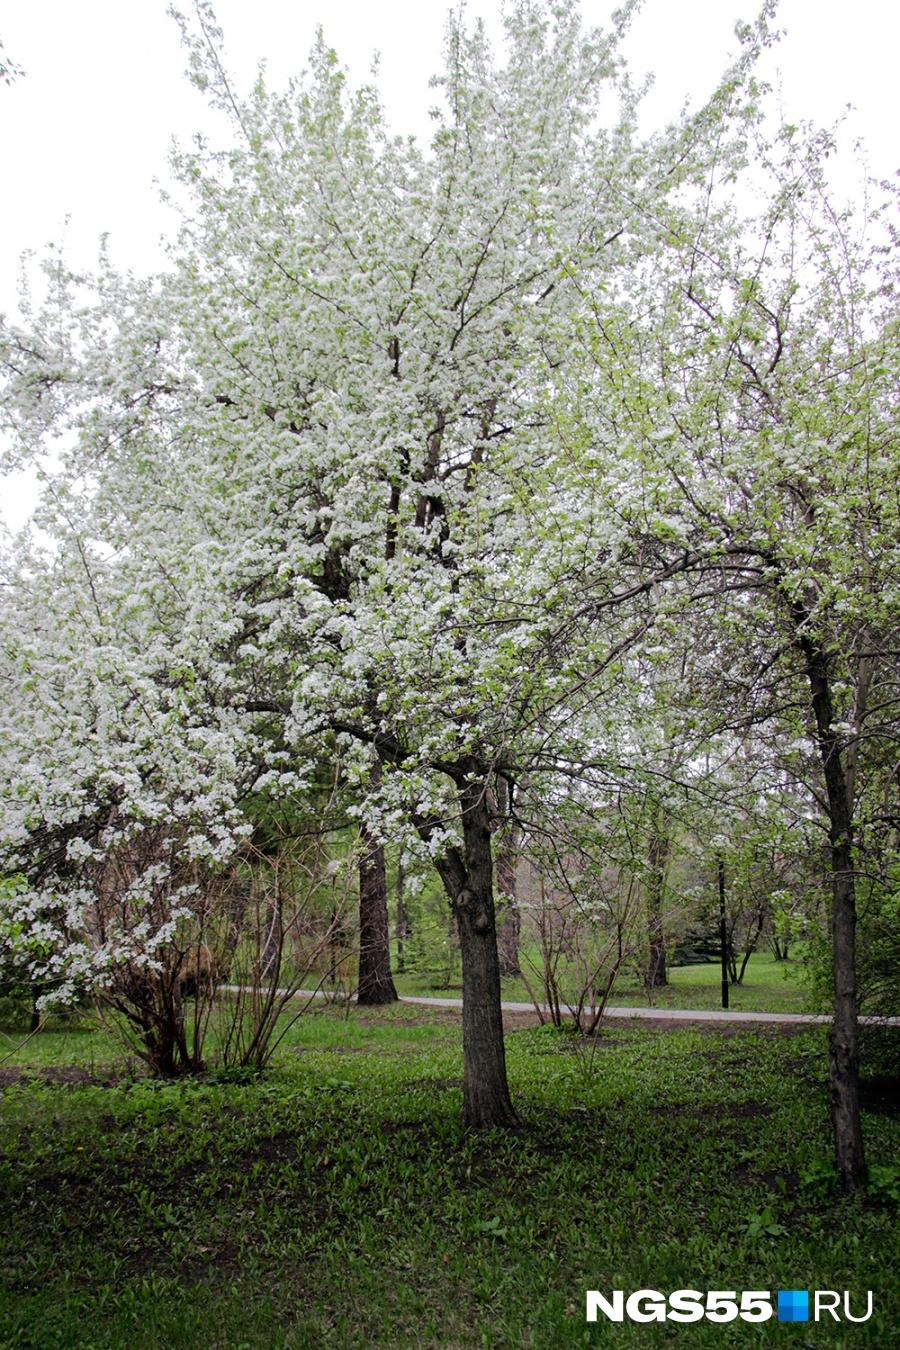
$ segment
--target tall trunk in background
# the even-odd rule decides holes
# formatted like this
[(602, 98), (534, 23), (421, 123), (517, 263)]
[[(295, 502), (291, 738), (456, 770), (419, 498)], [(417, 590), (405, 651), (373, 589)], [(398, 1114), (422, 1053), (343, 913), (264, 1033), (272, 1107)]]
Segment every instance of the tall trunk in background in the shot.
[(405, 872), (402, 851), (397, 863), (397, 917), (395, 933), (396, 937), (397, 953), (396, 969), (398, 974), (405, 974), (405, 962), (404, 945), (407, 933), (406, 926), (406, 917), (404, 907), (404, 894)]
[(383, 845), (363, 824), (360, 831), (363, 848), (359, 864), (359, 889), (360, 897), (359, 920), (359, 966), (357, 1000), (358, 1005), (381, 1005), (396, 1001), (398, 997), (391, 974), (385, 855)]
[(649, 988), (667, 985), (666, 954), (664, 924), (664, 903), (669, 844), (666, 817), (662, 807), (654, 811), (648, 842), (647, 914), (649, 945), (649, 962), (647, 972), (647, 983)]
[[(859, 1063), (856, 970), (856, 922), (852, 809), (842, 757), (841, 739), (835, 729), (828, 653), (804, 632), (795, 609), (795, 620), (800, 631), (799, 644), (805, 657), (816, 728), (817, 746), (824, 774), (831, 846), (832, 902), (832, 927), (835, 1005), (829, 1057), (830, 1102), (837, 1166), (846, 1191), (852, 1192), (864, 1186), (867, 1176), (859, 1104)], [(864, 713), (858, 709), (858, 722)]]
[(497, 802), (498, 814), (506, 820), (497, 855), (497, 931), (499, 966), (501, 977), (519, 976), (519, 944), (521, 925), (521, 916), (517, 899), (516, 867), (518, 858), (519, 831), (510, 815), (510, 795), (506, 780), (499, 776), (497, 788)]
[(463, 987), (463, 1050), (464, 1056), (463, 1123), (474, 1128), (515, 1127), (519, 1122), (510, 1097), (506, 1073), (496, 922), (493, 895), (493, 871), (491, 847), (491, 826), (487, 779), (473, 774), (457, 779), (464, 837), (463, 852), (450, 847), (436, 862), (458, 926), (462, 961)]

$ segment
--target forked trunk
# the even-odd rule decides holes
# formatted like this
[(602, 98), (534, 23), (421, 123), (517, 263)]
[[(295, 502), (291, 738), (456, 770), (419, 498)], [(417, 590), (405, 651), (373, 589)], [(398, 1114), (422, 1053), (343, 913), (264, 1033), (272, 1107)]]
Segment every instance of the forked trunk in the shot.
[(518, 1119), (509, 1094), (506, 1072), (496, 925), (492, 886), (491, 829), (485, 782), (465, 782), (460, 789), (464, 843), (464, 856), (453, 850), (437, 863), (452, 906), (459, 932), (463, 979), (463, 1051), (464, 1057), (463, 1122), (473, 1128), (516, 1127)]
[(360, 908), (359, 913), (359, 967), (357, 1001), (358, 1005), (381, 1005), (396, 1001), (398, 997), (391, 974), (385, 855), (382, 843), (363, 824), (361, 831), (363, 850), (359, 865)]

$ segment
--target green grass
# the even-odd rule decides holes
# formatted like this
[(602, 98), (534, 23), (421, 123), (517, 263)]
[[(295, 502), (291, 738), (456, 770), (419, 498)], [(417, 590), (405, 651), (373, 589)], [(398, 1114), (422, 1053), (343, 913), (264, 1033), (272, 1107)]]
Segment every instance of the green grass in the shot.
[[(802, 981), (802, 968), (795, 962), (776, 962), (769, 952), (759, 952), (751, 955), (742, 984), (729, 986), (729, 1007), (734, 1010), (768, 1012), (807, 1012), (807, 990)], [(672, 967), (668, 973), (669, 984), (653, 991), (653, 1006), (687, 1009), (717, 1009), (721, 1007), (721, 966), (712, 963), (692, 966)], [(628, 1006), (648, 1003), (643, 988), (624, 982), (616, 988), (612, 1002)]]
[[(729, 986), (729, 1005), (731, 1009), (743, 1011), (798, 1013), (809, 1011), (806, 987), (802, 980), (803, 969), (798, 959), (779, 964), (769, 952), (763, 951), (751, 955), (742, 984)], [(714, 1010), (721, 1007), (721, 968), (717, 963), (669, 968), (669, 983), (653, 991), (652, 1006), (678, 1009)], [(461, 997), (461, 987), (457, 984), (444, 988), (437, 987), (425, 977), (413, 974), (394, 977), (400, 995), (430, 995)], [(647, 1007), (649, 1002), (645, 988), (629, 971), (619, 976), (610, 1000), (613, 1005)], [(520, 978), (502, 980), (503, 1000), (515, 1002), (530, 1002), (528, 989)], [(524, 953), (524, 963), (529, 982), (536, 996), (540, 997), (540, 981), (527, 962), (528, 953)], [(798, 957), (800, 944), (795, 944)]]
[[(900, 1239), (895, 1202), (845, 1201), (829, 1190), (824, 1035), (818, 1027), (789, 1035), (619, 1028), (602, 1037), (593, 1056), (569, 1035), (541, 1027), (508, 1035), (509, 1072), (524, 1125), (516, 1134), (477, 1135), (459, 1126), (461, 1059), (458, 1013), (406, 1005), (382, 1011), (324, 1009), (294, 1025), (267, 1076), (249, 1081), (104, 1081), (100, 1050), (112, 1067), (121, 1051), (102, 1031), (39, 1034), (22, 1049), (23, 1062), (38, 1071), (63, 1054), (93, 1070), (93, 1079), (65, 1086), (37, 1076), (6, 1086), (0, 1116), (1, 1225), (0, 1346), (138, 1350), (280, 1347), (613, 1347), (770, 1345), (880, 1347), (890, 1344), (900, 1308)], [(875, 1317), (860, 1326), (692, 1325), (585, 1324), (585, 1290), (646, 1287), (724, 1289), (826, 1288), (875, 1291)], [(865, 1114), (870, 1160), (890, 1169), (900, 1146), (900, 1121), (893, 1115)]]
[(107, 1069), (113, 1064), (124, 1060), (125, 1052), (122, 1040), (111, 1027), (106, 1027), (94, 1018), (86, 1016), (75, 1020), (68, 1026), (54, 1025), (51, 1030), (45, 1030), (33, 1035), (18, 1027), (7, 1026), (0, 1029), (0, 1074), (8, 1066), (39, 1070), (50, 1067), (78, 1067), (89, 1071)]

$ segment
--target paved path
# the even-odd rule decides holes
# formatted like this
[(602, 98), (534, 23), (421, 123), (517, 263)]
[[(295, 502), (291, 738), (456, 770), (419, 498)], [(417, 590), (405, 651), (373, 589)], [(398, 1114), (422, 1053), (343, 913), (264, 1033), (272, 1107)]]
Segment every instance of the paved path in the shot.
[[(608, 1006), (603, 1016), (612, 1018), (655, 1020), (772, 1023), (826, 1023), (831, 1021), (830, 1016), (787, 1013), (774, 1013), (722, 1010), (690, 1010), (655, 1007), (630, 1007)], [(402, 996), (400, 1001), (404, 1002), (454, 1008), (462, 1008), (462, 1000), (427, 997)], [(503, 1001), (501, 1006), (504, 1011), (535, 1013), (535, 1007), (532, 1003)], [(542, 1005), (542, 1011), (549, 1013), (548, 1005)], [(891, 1019), (892, 1023), (900, 1023), (900, 1019)], [(861, 1021), (878, 1020), (861, 1018)]]
[[(796, 1013), (780, 1013), (727, 1010), (691, 1010), (644, 1006), (640, 1007), (628, 1007), (610, 1006), (605, 1009), (604, 1017), (623, 1019), (636, 1019), (653, 1021), (714, 1022), (786, 1024), (826, 1024), (832, 1021), (831, 1015), (815, 1015)], [(462, 1009), (462, 1000), (427, 996), (402, 996), (399, 1002), (457, 1009)], [(500, 1005), (505, 1012), (535, 1013), (534, 1003), (504, 1001)], [(863, 1025), (879, 1025), (900, 1026), (900, 1017), (888, 1018), (877, 1018), (862, 1016), (858, 1021)], [(329, 996), (325, 991), (298, 990), (295, 997), (309, 999)], [(548, 1005), (541, 1005), (543, 1013), (550, 1013)], [(235, 986), (225, 986), (232, 992), (239, 992)]]

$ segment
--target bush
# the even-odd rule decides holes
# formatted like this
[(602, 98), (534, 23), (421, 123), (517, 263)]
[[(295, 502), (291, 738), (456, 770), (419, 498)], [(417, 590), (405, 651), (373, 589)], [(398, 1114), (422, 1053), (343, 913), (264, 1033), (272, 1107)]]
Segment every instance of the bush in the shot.
[(406, 899), (405, 908), (406, 935), (404, 945), (405, 972), (421, 977), (431, 989), (444, 990), (461, 985), (462, 979), (461, 957), (458, 934), (443, 890), (434, 885), (425, 887), (417, 896)]
[[(862, 1015), (880, 1018), (900, 1016), (900, 899), (891, 896), (886, 898), (870, 897), (867, 903), (861, 904), (856, 933), (857, 957), (857, 983), (859, 1010)], [(812, 1002), (818, 1009), (829, 1011), (833, 1004), (833, 956), (829, 925), (820, 924), (810, 927), (809, 939), (803, 959), (810, 985)]]

